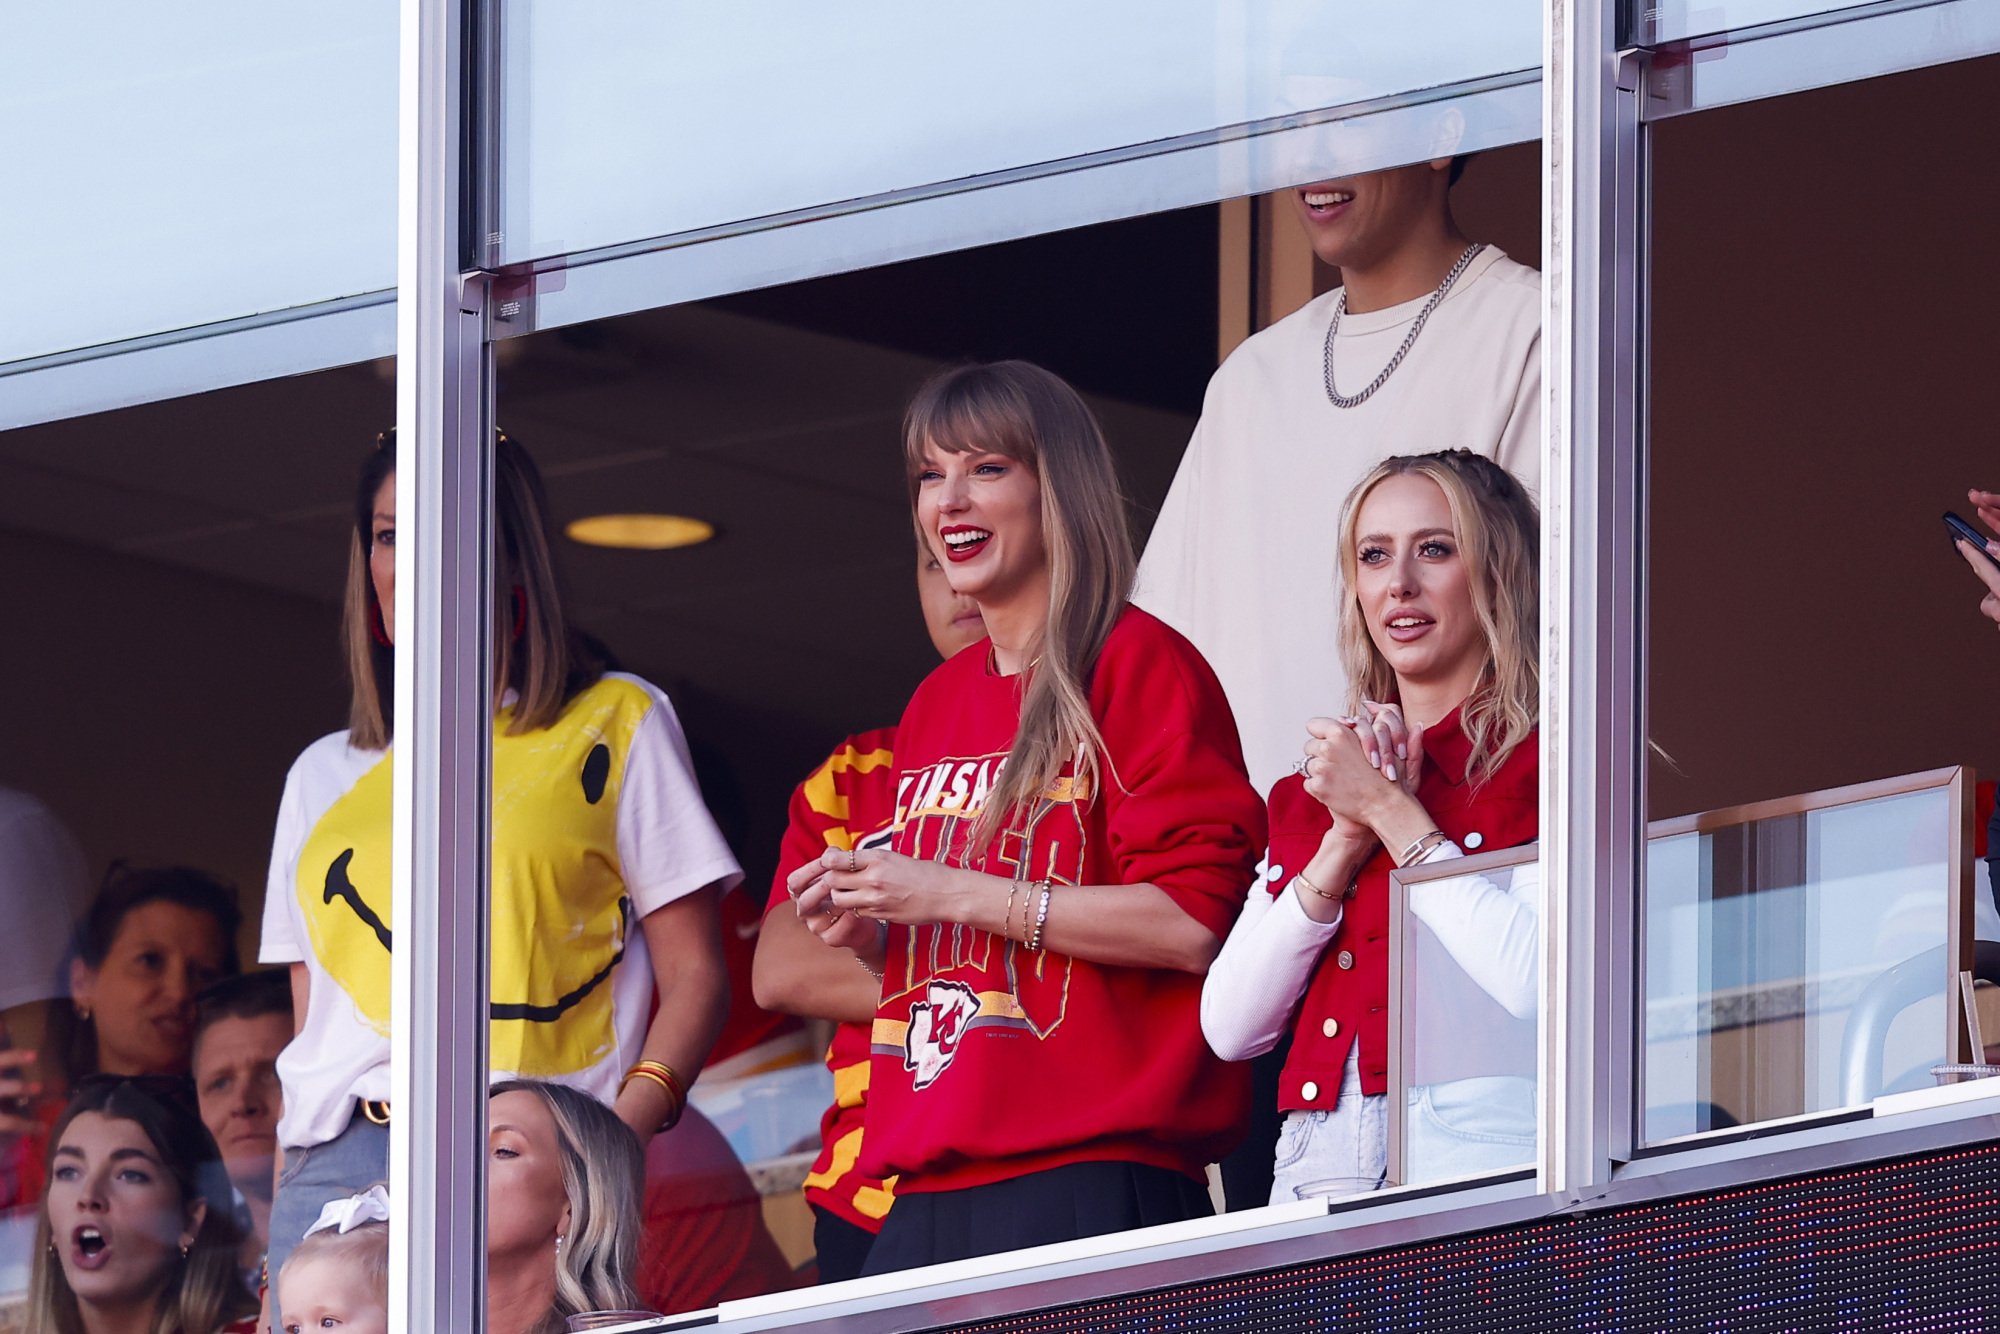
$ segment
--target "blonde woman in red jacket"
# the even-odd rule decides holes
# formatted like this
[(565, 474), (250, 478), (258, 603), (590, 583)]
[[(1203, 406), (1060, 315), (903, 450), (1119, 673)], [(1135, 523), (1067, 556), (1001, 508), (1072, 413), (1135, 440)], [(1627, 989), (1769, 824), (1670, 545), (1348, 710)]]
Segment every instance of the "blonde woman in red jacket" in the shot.
[[(1262, 1054), (1292, 1035), (1278, 1099), (1285, 1118), (1276, 1152), (1272, 1201), (1375, 1189), (1386, 1166), (1389, 880), (1391, 868), (1534, 842), (1538, 834), (1538, 515), (1520, 482), (1485, 457), (1458, 450), (1384, 460), (1347, 497), (1340, 521), (1339, 641), (1354, 694), (1348, 717), (1311, 719), (1301, 772), (1278, 783), (1270, 795), (1270, 844), (1263, 889), (1254, 889), (1203, 990), (1202, 1025), (1215, 1051), (1234, 1061)], [(1500, 1046), (1534, 1021), (1539, 943), (1535, 876), (1518, 873), (1507, 888), (1477, 875), (1430, 883), (1413, 892), (1411, 907), (1479, 990), (1466, 1001), (1486, 1017), (1465, 1023), (1469, 1042)], [(1429, 1178), (1513, 1165), (1532, 1155), (1536, 1109), (1530, 1080), (1483, 1075), (1426, 1091), (1411, 1124), (1430, 1136), (1420, 1150)], [(1470, 1068), (1513, 1069), (1489, 1051), (1469, 1053)]]
[(1187, 640), (1127, 602), (1135, 561), (1109, 451), (1083, 400), (1059, 378), (1021, 362), (948, 370), (919, 390), (905, 418), (905, 450), (917, 527), (958, 591), (977, 601), (990, 638), (940, 666), (917, 690), (897, 730), (897, 830), (887, 850), (832, 850), (791, 877), (808, 925), (880, 978), (862, 1170), (898, 1180), (897, 1200), (867, 1261), (871, 1274), (1197, 1216), (1209, 1210), (1202, 1169), (1238, 1139), (1248, 1100), (1244, 1073), (1214, 1058), (1198, 1029), (1200, 981), (1239, 909), (1264, 837), (1262, 806), (1247, 781), (1233, 720), (1217, 680)]

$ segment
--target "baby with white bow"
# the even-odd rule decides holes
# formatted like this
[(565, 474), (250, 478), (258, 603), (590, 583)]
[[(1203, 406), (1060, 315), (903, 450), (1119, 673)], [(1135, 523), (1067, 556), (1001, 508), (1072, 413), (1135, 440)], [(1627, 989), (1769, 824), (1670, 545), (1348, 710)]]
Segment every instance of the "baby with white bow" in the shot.
[(283, 1334), (300, 1334), (307, 1330), (338, 1329), (347, 1334), (387, 1334), (389, 1202), (385, 1187), (379, 1183), (356, 1195), (328, 1203), (297, 1248), (289, 1255), (276, 1281)]

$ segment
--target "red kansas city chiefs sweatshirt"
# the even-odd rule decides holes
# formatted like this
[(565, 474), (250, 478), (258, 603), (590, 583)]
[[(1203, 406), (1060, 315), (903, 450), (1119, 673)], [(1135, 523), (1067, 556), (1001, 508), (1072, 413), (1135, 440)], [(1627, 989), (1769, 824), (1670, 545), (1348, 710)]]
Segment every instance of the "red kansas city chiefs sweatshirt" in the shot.
[[(863, 1169), (875, 1176), (901, 1175), (898, 1192), (938, 1191), (984, 1184), (1079, 1161), (1131, 1161), (1171, 1168), (1196, 1178), (1239, 1139), (1248, 1108), (1247, 1068), (1222, 1062), (1207, 1049), (1198, 1021), (1201, 976), (1171, 970), (1098, 966), (965, 926), (890, 927), (883, 1003), (876, 1014)], [(1069, 771), (983, 850), (966, 847), (967, 837), (1013, 741), (1025, 678), (994, 675), (985, 644), (954, 656), (921, 684), (898, 727), (897, 852), (1030, 882), (1052, 880), (1051, 923), (1061, 921), (1064, 885), (1154, 885), (1219, 938), (1227, 937), (1265, 844), (1265, 809), (1247, 779), (1233, 718), (1219, 683), (1192, 644), (1141, 609), (1128, 608), (1110, 634), (1092, 676), (1089, 699), (1105, 745), (1100, 792), (1087, 792)]]

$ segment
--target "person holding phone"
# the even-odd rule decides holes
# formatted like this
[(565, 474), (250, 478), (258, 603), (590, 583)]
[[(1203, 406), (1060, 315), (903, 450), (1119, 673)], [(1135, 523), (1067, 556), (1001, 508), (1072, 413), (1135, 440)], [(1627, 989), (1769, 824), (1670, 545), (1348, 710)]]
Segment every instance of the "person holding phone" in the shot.
[[(1970, 526), (1950, 522), (1957, 516), (1947, 516), (1947, 524), (1953, 529), (1955, 546), (1987, 590), (1979, 606), (1981, 612), (2000, 627), (2000, 542), (1982, 538), (1977, 546), (1971, 538), (1979, 536)], [(1975, 489), (1968, 490), (1968, 499), (1975, 507), (1978, 518), (1991, 531), (2000, 532), (2000, 492)]]
[[(1951, 522), (1958, 516), (1947, 516), (1947, 523), (1954, 533), (1954, 545), (1986, 589), (1979, 606), (1980, 612), (2000, 626), (2000, 542), (1982, 536), (1961, 521)], [(2000, 805), (1996, 805), (1987, 828), (1987, 861), (1996, 909), (2000, 907)], [(2000, 532), (2000, 492), (1972, 488), (1967, 494), (1980, 522), (1991, 532)]]

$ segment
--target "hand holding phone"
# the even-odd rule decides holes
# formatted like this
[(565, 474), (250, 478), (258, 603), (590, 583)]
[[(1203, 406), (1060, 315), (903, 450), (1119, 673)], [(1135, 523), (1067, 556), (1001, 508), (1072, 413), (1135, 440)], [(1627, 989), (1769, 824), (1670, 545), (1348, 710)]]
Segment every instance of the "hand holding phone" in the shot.
[(1947, 527), (1951, 532), (1954, 544), (1960, 541), (1967, 543), (1995, 569), (2000, 571), (2000, 560), (1988, 548), (1989, 539), (1963, 517), (1951, 511), (1945, 511), (1942, 517)]

